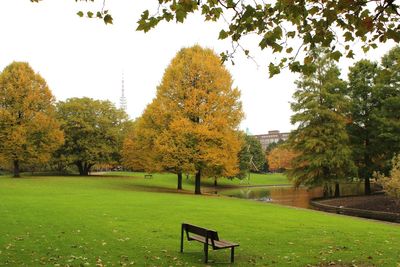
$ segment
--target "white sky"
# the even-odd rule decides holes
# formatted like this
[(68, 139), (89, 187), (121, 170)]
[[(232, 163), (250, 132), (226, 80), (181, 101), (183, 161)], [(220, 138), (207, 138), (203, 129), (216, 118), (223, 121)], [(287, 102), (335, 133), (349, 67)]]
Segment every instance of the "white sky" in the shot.
[[(137, 1), (129, 0), (107, 0), (107, 9), (110, 9), (114, 19), (114, 25), (105, 25), (101, 20), (80, 18), (75, 14), (80, 10), (100, 8), (101, 0), (91, 4), (77, 3), (73, 0), (45, 0), (38, 4), (32, 3), (28, 0), (0, 0), (0, 9), (3, 13), (0, 17), (0, 71), (13, 61), (26, 61), (46, 79), (57, 100), (64, 100), (71, 97), (81, 97), (85, 96), (97, 99), (108, 99), (118, 106), (121, 92), (121, 78), (123, 70), (125, 78), (125, 92), (128, 102), (128, 113), (131, 118), (139, 117), (146, 105), (151, 102), (164, 71), (171, 60), (181, 48), (197, 44), (214, 49), (218, 54), (230, 48), (230, 41), (218, 41), (218, 33), (223, 23), (205, 23), (199, 15), (192, 16), (184, 24), (162, 23), (155, 29), (146, 34), (135, 31), (141, 12), (146, 9), (155, 10), (156, 0)], [(245, 44), (253, 50), (259, 66), (238, 52), (235, 58), (235, 65), (226, 64), (242, 94), (241, 98), (246, 116), (241, 125), (242, 130), (248, 128), (254, 134), (265, 133), (269, 130), (289, 131), (294, 128), (290, 123), (291, 112), (290, 107), (291, 96), (296, 88), (294, 82), (297, 76), (287, 71), (271, 79), (268, 79), (267, 64), (276, 57), (267, 51), (260, 52), (257, 46), (257, 38), (245, 39)], [(394, 45), (383, 45), (367, 55), (359, 53), (358, 58), (367, 57), (373, 60), (377, 60)], [(344, 79), (351, 62), (344, 60), (340, 62)]]

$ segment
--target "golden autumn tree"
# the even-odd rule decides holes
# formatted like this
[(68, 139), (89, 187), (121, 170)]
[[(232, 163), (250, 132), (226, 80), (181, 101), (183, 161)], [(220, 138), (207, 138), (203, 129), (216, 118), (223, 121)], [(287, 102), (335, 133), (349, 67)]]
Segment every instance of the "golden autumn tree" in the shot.
[(163, 128), (157, 135), (155, 142), (155, 148), (159, 155), (161, 164), (164, 168), (195, 174), (195, 194), (201, 194), (200, 183), (202, 174), (209, 176), (232, 176), (238, 173), (238, 154), (242, 144), (236, 130), (243, 116), (239, 90), (232, 87), (232, 79), (225, 67), (221, 65), (220, 59), (212, 50), (203, 48), (199, 46), (194, 46), (180, 50), (165, 71), (162, 81), (157, 90), (156, 100), (158, 112), (163, 118)]
[(0, 78), (0, 157), (8, 161), (13, 165), (14, 173), (14, 177), (20, 177), (20, 164), (36, 164), (46, 162), (49, 160), (52, 154), (63, 142), (63, 135), (55, 115), (54, 98), (44, 79), (39, 74), (35, 73), (28, 63), (20, 62), (13, 62), (2, 71)]
[(162, 169), (157, 161), (157, 152), (155, 151), (154, 144), (156, 138), (161, 129), (158, 120), (163, 118), (162, 116), (158, 116), (156, 103), (154, 101), (147, 106), (141, 117), (138, 118), (134, 123), (132, 129), (124, 140), (122, 154), (123, 162), (125, 166), (135, 170), (142, 170), (148, 172), (153, 172), (162, 171)]
[(292, 165), (292, 161), (297, 155), (297, 153), (290, 149), (283, 146), (277, 146), (271, 151), (266, 155), (267, 160), (269, 164), (269, 169), (272, 171), (276, 171), (286, 169), (284, 170), (290, 169)]

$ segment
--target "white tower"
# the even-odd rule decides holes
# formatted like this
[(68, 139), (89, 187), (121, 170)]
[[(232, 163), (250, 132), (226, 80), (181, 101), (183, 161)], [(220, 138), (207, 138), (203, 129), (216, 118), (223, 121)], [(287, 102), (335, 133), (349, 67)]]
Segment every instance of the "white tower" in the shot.
[(120, 109), (125, 110), (123, 111), (127, 111), (127, 100), (124, 93), (125, 93), (124, 90), (125, 92), (124, 85), (124, 73), (122, 73), (122, 83), (121, 94), (122, 92), (120, 99)]

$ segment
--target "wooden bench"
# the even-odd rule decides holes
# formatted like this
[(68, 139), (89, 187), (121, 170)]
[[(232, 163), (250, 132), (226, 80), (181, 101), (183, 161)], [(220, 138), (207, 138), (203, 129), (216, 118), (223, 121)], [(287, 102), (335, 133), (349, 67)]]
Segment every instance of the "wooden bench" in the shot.
[(230, 248), (231, 250), (231, 263), (235, 262), (234, 261), (234, 248), (240, 245), (224, 240), (220, 240), (216, 231), (189, 224), (185, 223), (182, 223), (181, 232), (181, 244), (180, 251), (183, 252), (183, 247), (184, 235), (186, 232), (187, 240), (191, 241), (195, 240), (204, 244), (204, 248), (205, 258), (204, 262), (207, 263), (208, 261), (208, 250), (210, 245), (213, 250), (225, 249)]
[(147, 177), (147, 179), (151, 179), (153, 177), (152, 174), (145, 174), (144, 176), (145, 180)]

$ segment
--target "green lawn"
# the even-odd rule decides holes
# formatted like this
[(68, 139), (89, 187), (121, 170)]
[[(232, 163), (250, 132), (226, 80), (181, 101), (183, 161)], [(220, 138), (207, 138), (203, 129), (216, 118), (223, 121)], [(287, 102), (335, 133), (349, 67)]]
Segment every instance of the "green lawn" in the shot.
[[(397, 266), (400, 261), (400, 229), (398, 225), (377, 222), (251, 201), (213, 196), (195, 196), (187, 192), (182, 194), (173, 189), (176, 181), (174, 176), (158, 175), (153, 179), (120, 176), (83, 178), (79, 177), (30, 177), (18, 179), (0, 176), (0, 266), (34, 266), (38, 265), (53, 266), (93, 266), (97, 265), (115, 266), (132, 264), (138, 266), (203, 266), (202, 244), (185, 242), (186, 253), (178, 253), (181, 222), (189, 222), (218, 230), (222, 238), (240, 243), (235, 259), (237, 266), (305, 266), (309, 264), (323, 266), (335, 263), (339, 266)], [(211, 266), (229, 266), (229, 251), (211, 251), (210, 256)], [(189, 180), (184, 186), (191, 187)]]
[[(217, 180), (218, 187), (222, 188), (227, 187), (250, 186), (267, 185), (290, 185), (290, 183), (285, 175), (280, 173), (268, 174), (262, 174), (252, 173), (250, 175), (250, 179), (242, 179), (244, 180), (236, 179), (230, 179), (222, 178)], [(173, 188), (177, 188), (177, 175), (169, 173), (157, 174), (153, 174), (153, 179), (143, 179), (146, 173), (140, 172), (109, 172), (105, 174), (105, 176), (116, 177), (131, 177), (142, 178), (134, 183), (136, 184), (140, 184), (146, 187), (154, 187)], [(186, 190), (194, 191), (194, 177), (189, 175), (188, 179), (184, 174), (183, 179), (183, 189)], [(202, 184), (203, 190), (207, 191), (210, 188), (214, 188), (214, 179), (204, 178), (202, 180)]]

